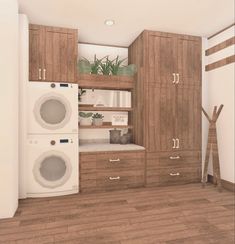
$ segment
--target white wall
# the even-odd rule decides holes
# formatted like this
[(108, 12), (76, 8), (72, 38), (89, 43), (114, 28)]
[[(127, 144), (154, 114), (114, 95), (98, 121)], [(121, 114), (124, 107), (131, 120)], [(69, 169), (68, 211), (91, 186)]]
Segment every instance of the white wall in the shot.
[[(115, 58), (118, 54), (120, 59), (123, 59), (128, 57), (128, 48), (124, 48), (114, 47), (95, 45), (87, 44), (79, 44), (78, 47), (79, 58), (85, 57), (86, 58), (91, 61), (95, 60), (94, 59), (94, 55), (96, 54), (97, 58), (102, 58), (107, 55), (108, 55), (111, 60)], [(82, 140), (108, 140), (109, 138), (109, 129), (99, 129), (85, 130), (83, 129), (79, 131), (79, 138)], [(89, 92), (87, 94), (88, 97), (85, 98), (86, 102), (85, 103), (88, 101), (94, 100), (94, 101), (98, 99), (99, 101), (99, 97), (103, 97), (105, 102), (108, 103), (107, 101), (109, 100), (109, 95), (107, 91), (103, 91), (95, 90), (95, 93)], [(113, 112), (102, 112), (102, 113), (105, 117), (104, 116), (104, 121), (110, 121), (112, 113)], [(123, 64), (126, 65), (128, 62), (127, 58)], [(123, 130), (123, 134), (124, 133), (128, 132), (125, 130)], [(121, 113), (118, 114), (125, 114), (125, 112)]]
[[(221, 173), (221, 178), (228, 181), (235, 183), (234, 150), (234, 81), (235, 77), (234, 74), (235, 72), (234, 63), (223, 66), (219, 68), (206, 72), (206, 77), (204, 91), (207, 89), (207, 92), (203, 92), (203, 100), (205, 104), (207, 112), (211, 116), (214, 106), (220, 106), (220, 104), (224, 104), (224, 107), (221, 113), (217, 122), (217, 130), (219, 150)], [(216, 36), (208, 40), (207, 44), (207, 48), (212, 47), (234, 36), (235, 30), (234, 26)], [(233, 45), (209, 56), (206, 59), (207, 64), (211, 63), (235, 54), (235, 46)], [(210, 163), (209, 172), (213, 176), (212, 166)], [(204, 137), (203, 143), (205, 148), (207, 138)], [(205, 129), (203, 133), (207, 133)]]
[(26, 111), (27, 103), (27, 86), (29, 74), (29, 36), (28, 19), (26, 15), (20, 13), (19, 18), (19, 129), (20, 127), (19, 134), (19, 198), (26, 198), (26, 162), (26, 157), (27, 155), (25, 150), (25, 146), (27, 142), (27, 115)]
[(17, 0), (0, 0), (0, 29), (1, 33), (0, 48), (0, 70), (1, 78), (0, 101), (0, 175), (0, 218), (12, 217), (17, 209), (18, 203), (18, 8)]

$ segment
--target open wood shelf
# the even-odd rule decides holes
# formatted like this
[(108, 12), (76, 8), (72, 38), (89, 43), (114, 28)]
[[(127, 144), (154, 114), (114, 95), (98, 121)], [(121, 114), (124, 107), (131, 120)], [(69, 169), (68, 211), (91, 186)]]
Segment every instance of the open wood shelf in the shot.
[(131, 129), (134, 127), (131, 125), (112, 125), (111, 122), (104, 122), (103, 125), (99, 126), (89, 125), (85, 126), (83, 125), (79, 125), (79, 128), (82, 129), (102, 129), (117, 128), (123, 129), (126, 128)]
[(119, 90), (132, 90), (134, 87), (134, 77), (126, 76), (106, 75), (85, 74), (84, 74), (80, 74), (78, 77), (78, 84), (79, 88), (90, 89), (100, 89)]
[(133, 108), (125, 107), (103, 107), (99, 106), (101, 107), (87, 106), (79, 105), (79, 111), (104, 111), (125, 112), (133, 111)]

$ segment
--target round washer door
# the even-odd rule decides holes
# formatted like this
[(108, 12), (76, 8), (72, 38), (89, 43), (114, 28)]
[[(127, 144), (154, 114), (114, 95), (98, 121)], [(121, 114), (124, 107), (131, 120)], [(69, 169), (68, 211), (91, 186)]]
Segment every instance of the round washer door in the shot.
[(57, 151), (48, 151), (40, 156), (36, 161), (33, 170), (33, 174), (36, 181), (42, 186), (48, 188), (55, 188), (63, 185), (67, 182), (71, 175), (72, 169), (72, 167), (69, 159), (64, 153)]
[(37, 122), (44, 128), (53, 130), (63, 128), (69, 121), (71, 116), (72, 110), (71, 112), (71, 107), (67, 99), (63, 96), (59, 94), (53, 93), (48, 93), (39, 98), (36, 102), (34, 108), (34, 115)]

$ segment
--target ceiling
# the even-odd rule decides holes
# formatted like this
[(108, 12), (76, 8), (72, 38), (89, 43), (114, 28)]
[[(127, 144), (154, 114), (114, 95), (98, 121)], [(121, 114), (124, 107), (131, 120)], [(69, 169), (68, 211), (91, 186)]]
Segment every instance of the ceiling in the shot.
[[(207, 37), (229, 25), (234, 22), (234, 0), (18, 0), (20, 8), (20, 13), (24, 13), (28, 16), (30, 23), (55, 26), (79, 28), (79, 41), (98, 44), (102, 44), (124, 46), (129, 46), (139, 33), (145, 29), (179, 33), (203, 36)], [(103, 24), (106, 19), (112, 19), (116, 22), (114, 26), (107, 26)]]

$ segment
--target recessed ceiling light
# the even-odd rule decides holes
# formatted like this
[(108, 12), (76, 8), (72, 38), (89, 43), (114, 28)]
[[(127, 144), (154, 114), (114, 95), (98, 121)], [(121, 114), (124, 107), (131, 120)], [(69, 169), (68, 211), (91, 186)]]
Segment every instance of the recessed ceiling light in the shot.
[(115, 24), (115, 21), (111, 19), (106, 19), (108, 20), (105, 20), (104, 24), (108, 26), (111, 26)]

